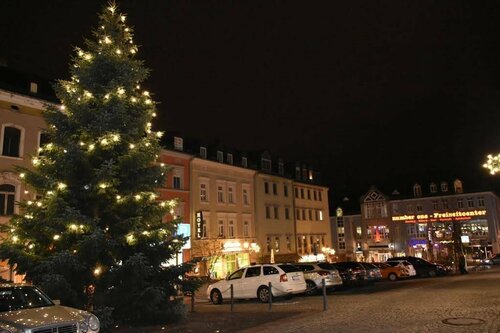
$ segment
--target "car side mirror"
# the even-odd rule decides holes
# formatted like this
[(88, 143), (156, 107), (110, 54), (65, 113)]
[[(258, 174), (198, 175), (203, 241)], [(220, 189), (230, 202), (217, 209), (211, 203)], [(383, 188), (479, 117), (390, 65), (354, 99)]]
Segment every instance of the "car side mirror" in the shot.
[(55, 305), (60, 305), (60, 300), (56, 299), (58, 300), (52, 300)]

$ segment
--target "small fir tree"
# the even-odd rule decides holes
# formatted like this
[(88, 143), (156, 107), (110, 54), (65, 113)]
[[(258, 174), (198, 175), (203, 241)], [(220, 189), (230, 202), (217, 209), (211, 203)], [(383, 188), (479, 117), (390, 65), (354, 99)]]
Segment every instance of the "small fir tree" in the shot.
[(19, 203), (22, 214), (14, 216), (3, 231), (8, 235), (0, 246), (0, 256), (14, 266), (17, 272), (65, 304), (98, 311), (100, 306), (113, 310), (113, 317), (116, 321), (139, 324), (163, 322), (178, 316), (173, 309), (183, 308), (171, 300), (190, 265), (165, 267), (165, 263), (174, 257), (184, 242), (184, 238), (175, 234), (176, 223), (164, 223), (161, 218), (175, 205), (173, 201), (159, 201), (156, 191), (164, 182), (167, 167), (156, 163), (160, 149), (159, 140), (161, 133), (152, 131), (151, 121), (155, 114), (155, 103), (148, 92), (141, 89), (140, 84), (148, 77), (148, 71), (136, 57), (138, 49), (132, 38), (132, 29), (125, 24), (126, 16), (118, 12), (115, 4), (111, 3), (99, 14), (99, 25), (93, 32), (95, 39), (85, 41), (85, 48), (77, 48), (70, 67), (71, 79), (67, 81), (60, 80), (56, 85), (56, 93), (62, 104), (58, 107), (48, 107), (44, 114), (47, 123), (50, 142), (41, 148), (40, 153), (32, 158), (33, 169), (19, 169), (20, 175), (37, 195), (33, 200)]

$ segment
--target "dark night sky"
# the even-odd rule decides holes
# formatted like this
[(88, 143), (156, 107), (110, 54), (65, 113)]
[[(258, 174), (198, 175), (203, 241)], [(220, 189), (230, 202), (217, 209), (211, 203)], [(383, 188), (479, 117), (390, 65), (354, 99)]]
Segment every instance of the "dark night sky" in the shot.
[[(345, 195), (357, 198), (373, 184), (385, 190), (408, 190), (417, 181), (426, 186), (431, 181), (463, 179), (466, 191), (500, 189), (500, 177), (491, 177), (482, 166), (486, 154), (500, 152), (500, 1), (494, 1), (248, 1), (122, 0), (117, 3), (135, 29), (135, 41), (141, 46), (139, 56), (152, 71), (145, 85), (155, 96), (161, 116), (155, 127), (194, 138), (214, 140), (242, 150), (267, 149), (275, 156), (281, 156), (290, 161), (306, 160), (321, 171), (324, 183), (329, 186), (335, 204)], [(49, 78), (67, 78), (72, 46), (83, 46), (83, 40), (97, 24), (97, 14), (106, 1), (60, 0), (41, 1), (1, 0), (0, 5), (0, 56), (7, 60), (9, 67), (34, 72)]]

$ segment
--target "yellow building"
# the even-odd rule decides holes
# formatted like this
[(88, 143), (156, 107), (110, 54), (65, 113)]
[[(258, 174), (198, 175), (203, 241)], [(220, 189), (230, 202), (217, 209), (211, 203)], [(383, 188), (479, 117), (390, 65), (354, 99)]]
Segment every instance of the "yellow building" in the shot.
[(256, 241), (254, 207), (254, 179), (255, 171), (245, 167), (245, 162), (234, 165), (233, 156), (217, 150), (217, 161), (207, 159), (207, 147), (201, 147), (200, 156), (192, 159), (190, 164), (191, 176), (190, 204), (193, 224), (192, 229), (191, 254), (193, 258), (202, 258), (198, 268), (198, 275), (209, 275), (213, 278), (221, 278), (241, 267), (257, 261), (260, 248)]
[(293, 191), (296, 225), (297, 253), (301, 256), (301, 260), (305, 261), (328, 260), (330, 255), (333, 255), (331, 235), (331, 228), (329, 218), (328, 193), (328, 187), (321, 186), (306, 182), (293, 181)]
[[(292, 262), (298, 259), (296, 247), (293, 188), (293, 181), (281, 175), (275, 175), (269, 172), (258, 172), (255, 177), (255, 203), (256, 229), (257, 241), (261, 246), (261, 260), (265, 262), (271, 262), (271, 257), (276, 262)], [(280, 159), (278, 170), (283, 170), (282, 163)]]

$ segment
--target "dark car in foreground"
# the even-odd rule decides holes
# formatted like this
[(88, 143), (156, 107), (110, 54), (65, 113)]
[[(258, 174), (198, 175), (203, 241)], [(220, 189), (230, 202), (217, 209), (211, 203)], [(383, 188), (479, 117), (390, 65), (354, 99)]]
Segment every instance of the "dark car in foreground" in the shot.
[(432, 277), (444, 275), (448, 274), (448, 269), (444, 266), (440, 264), (434, 263), (424, 259), (412, 256), (403, 256), (401, 257), (394, 257), (387, 260), (388, 262), (393, 261), (405, 260), (411, 263), (414, 267), (418, 277)]

